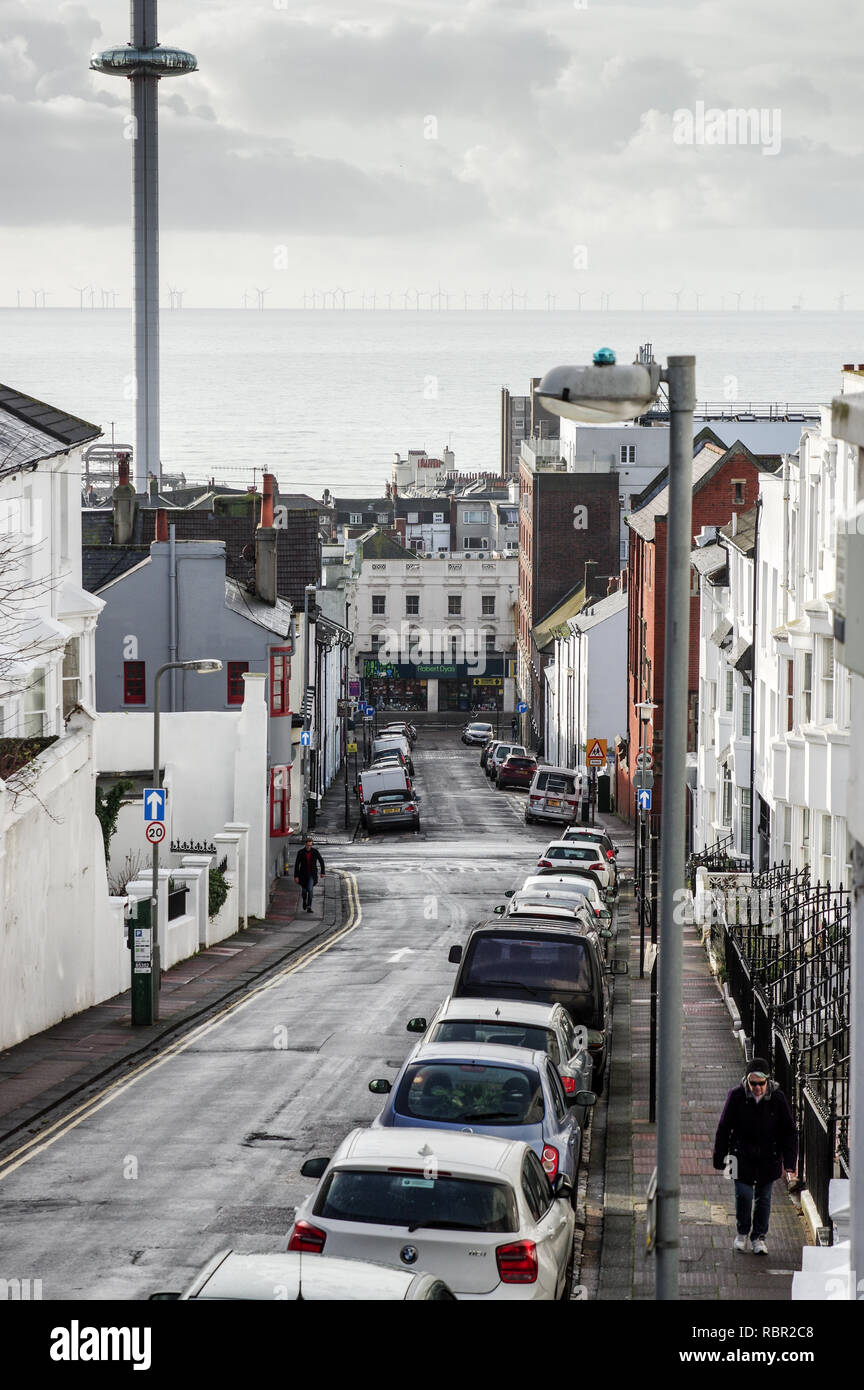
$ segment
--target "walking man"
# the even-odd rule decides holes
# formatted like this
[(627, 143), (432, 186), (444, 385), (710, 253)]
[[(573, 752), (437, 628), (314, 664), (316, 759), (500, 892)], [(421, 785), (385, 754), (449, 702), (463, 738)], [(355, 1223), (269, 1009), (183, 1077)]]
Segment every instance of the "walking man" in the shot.
[(728, 1093), (715, 1138), (713, 1160), (714, 1169), (727, 1169), (734, 1182), (737, 1235), (732, 1248), (739, 1253), (745, 1251), (750, 1237), (752, 1254), (767, 1255), (766, 1237), (768, 1232), (773, 1185), (784, 1169), (791, 1180), (797, 1167), (798, 1147), (797, 1129), (786, 1097), (770, 1076), (770, 1067), (765, 1058), (753, 1059), (741, 1083)]
[(323, 859), (319, 852), (314, 846), (312, 835), (306, 835), (305, 846), (298, 851), (295, 861), (294, 872), (294, 881), (300, 884), (302, 892), (302, 904), (304, 911), (312, 912), (312, 904), (313, 890), (318, 881), (318, 873), (319, 867), (322, 880), (325, 876), (325, 868)]

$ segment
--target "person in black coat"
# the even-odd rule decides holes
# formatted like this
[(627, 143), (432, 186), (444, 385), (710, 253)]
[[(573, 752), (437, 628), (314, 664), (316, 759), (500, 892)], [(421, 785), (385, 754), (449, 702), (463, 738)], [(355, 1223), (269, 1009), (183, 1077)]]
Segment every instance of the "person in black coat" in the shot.
[(798, 1134), (789, 1104), (783, 1092), (771, 1078), (769, 1064), (764, 1058), (754, 1058), (742, 1082), (729, 1092), (719, 1123), (714, 1143), (713, 1168), (728, 1170), (734, 1181), (737, 1235), (732, 1246), (737, 1251), (746, 1251), (749, 1234), (753, 1254), (767, 1255), (767, 1237), (773, 1184), (785, 1170), (790, 1178), (795, 1175), (798, 1153)]
[(298, 851), (295, 861), (294, 872), (294, 880), (301, 885), (303, 910), (312, 911), (313, 890), (318, 881), (318, 873), (319, 867), (322, 880), (325, 876), (325, 868), (323, 859), (319, 852), (314, 846), (312, 835), (306, 835), (305, 846)]

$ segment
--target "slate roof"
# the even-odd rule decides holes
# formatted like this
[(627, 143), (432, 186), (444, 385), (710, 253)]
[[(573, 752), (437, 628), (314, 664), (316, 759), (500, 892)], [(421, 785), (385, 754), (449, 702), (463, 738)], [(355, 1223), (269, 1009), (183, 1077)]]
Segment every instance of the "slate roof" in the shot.
[(738, 513), (734, 535), (731, 522), (721, 528), (723, 534), (735, 548), (746, 556), (752, 555), (755, 549), (756, 535), (757, 509), (754, 505), (747, 513)]
[(40, 460), (51, 458), (101, 435), (101, 428), (8, 386), (0, 384), (0, 477), (9, 476), (23, 468), (37, 464)]
[(374, 559), (422, 559), (423, 555), (403, 546), (381, 531), (376, 529), (357, 538), (362, 546), (362, 556), (363, 560)]
[(712, 543), (702, 547), (697, 547), (691, 551), (691, 563), (700, 575), (711, 575), (726, 567), (728, 557), (725, 547), (717, 543)]
[[(736, 457), (744, 456), (761, 472), (774, 473), (779, 459), (772, 455), (756, 456), (739, 440), (724, 451), (708, 441), (693, 458), (693, 494), (698, 493), (702, 486), (728, 461)], [(656, 519), (668, 516), (668, 468), (663, 470), (640, 496), (638, 508), (633, 510), (629, 516), (629, 526), (646, 540), (654, 541)]]
[(532, 628), (532, 638), (538, 651), (543, 651), (557, 635), (568, 636), (567, 622), (581, 611), (585, 596), (584, 583), (579, 582)]
[(579, 612), (578, 617), (572, 621), (572, 625), (583, 633), (627, 608), (628, 598), (626, 591), (617, 590), (611, 594), (605, 596)]
[(235, 580), (226, 578), (225, 589), (225, 605), (234, 612), (283, 638), (290, 636), (293, 611), (291, 604), (279, 598), (275, 606), (264, 603), (257, 595), (251, 594), (240, 586)]

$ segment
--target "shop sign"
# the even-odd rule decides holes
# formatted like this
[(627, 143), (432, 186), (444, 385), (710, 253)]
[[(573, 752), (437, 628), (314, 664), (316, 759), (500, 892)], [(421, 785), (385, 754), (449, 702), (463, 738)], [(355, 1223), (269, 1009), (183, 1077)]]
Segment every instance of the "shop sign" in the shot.
[(502, 687), (502, 678), (498, 677), (476, 677), (472, 679), (473, 686), (481, 686)]
[(457, 672), (456, 664), (423, 665), (419, 663), (416, 667), (416, 673), (418, 677), (455, 677)]

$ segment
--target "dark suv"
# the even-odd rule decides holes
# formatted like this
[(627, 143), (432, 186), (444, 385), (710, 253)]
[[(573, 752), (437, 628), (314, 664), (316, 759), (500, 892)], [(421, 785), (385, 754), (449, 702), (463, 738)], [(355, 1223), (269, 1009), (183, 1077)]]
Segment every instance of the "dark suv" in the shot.
[(627, 963), (620, 960), (607, 967), (598, 935), (578, 927), (557, 926), (541, 918), (524, 918), (514, 924), (487, 923), (474, 929), (465, 946), (453, 945), (448, 960), (461, 966), (450, 994), (454, 997), (500, 998), (563, 1004), (573, 1022), (589, 1028), (589, 1047), (593, 1063), (593, 1088), (599, 1095), (605, 1078), (609, 1003), (608, 973), (626, 973)]

